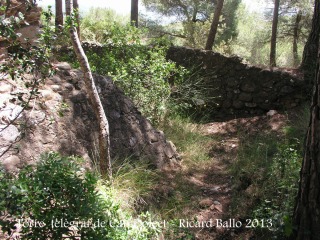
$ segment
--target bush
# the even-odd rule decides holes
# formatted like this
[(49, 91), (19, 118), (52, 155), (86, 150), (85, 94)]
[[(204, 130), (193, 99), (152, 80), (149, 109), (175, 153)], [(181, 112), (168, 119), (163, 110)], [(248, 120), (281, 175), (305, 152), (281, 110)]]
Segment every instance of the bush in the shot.
[[(8, 17), (2, 12), (0, 16), (0, 36), (3, 42), (7, 43), (8, 56), (2, 62), (0, 66), (0, 73), (4, 75), (0, 81), (10, 77), (17, 82), (22, 81), (26, 89), (27, 90), (19, 90), (15, 93), (10, 93), (15, 96), (14, 100), (16, 104), (23, 106), (20, 114), (28, 107), (31, 100), (36, 98), (40, 95), (38, 89), (47, 77), (51, 76), (53, 70), (50, 61), (52, 45), (51, 44), (52, 40), (55, 36), (52, 27), (49, 23), (52, 17), (52, 13), (49, 8), (48, 11), (43, 11), (42, 15), (46, 21), (42, 29), (42, 33), (38, 37), (38, 42), (36, 47), (29, 42), (29, 39), (23, 39), (23, 36), (19, 33), (16, 32), (24, 22), (24, 16), (20, 11), (17, 17), (13, 16)], [(4, 6), (0, 7), (0, 11), (4, 10)]]
[[(166, 110), (166, 104), (170, 94), (170, 83), (175, 78), (179, 78), (183, 73), (182, 68), (178, 67), (171, 61), (166, 60), (166, 53), (167, 47), (163, 44), (155, 45), (152, 47), (147, 46), (144, 29), (138, 29), (128, 24), (126, 25), (113, 20), (114, 13), (106, 10), (98, 9), (89, 15), (84, 17), (82, 23), (82, 36), (83, 40), (92, 41), (98, 41), (102, 44), (102, 48), (98, 51), (94, 49), (88, 49), (86, 52), (92, 71), (102, 75), (108, 75), (112, 77), (114, 81), (124, 92), (128, 96), (132, 99), (135, 104), (144, 115), (155, 124), (160, 122)], [(65, 55), (61, 58), (66, 61), (73, 62), (74, 57)], [(98, 26), (95, 22), (99, 22)]]
[(43, 156), (40, 162), (34, 168), (30, 166), (23, 169), (16, 178), (2, 170), (0, 174), (1, 183), (0, 198), (1, 199), (0, 206), (1, 216), (0, 225), (3, 231), (10, 235), (15, 230), (17, 226), (21, 227), (22, 239), (61, 239), (67, 236), (73, 237), (77, 236), (83, 239), (150, 239), (157, 229), (145, 226), (141, 226), (137, 229), (132, 225), (122, 225), (123, 221), (138, 221), (121, 212), (118, 205), (106, 188), (99, 187), (99, 192), (97, 186), (99, 180), (95, 174), (80, 167), (79, 163), (84, 160), (74, 157), (61, 157), (59, 154), (51, 152)]
[(270, 168), (270, 172), (263, 185), (263, 193), (265, 197), (253, 212), (254, 218), (261, 219), (272, 219), (273, 227), (271, 230), (276, 231), (278, 235), (284, 236), (282, 235), (290, 236), (292, 229), (291, 221), (293, 212), (295, 198), (298, 193), (298, 189), (299, 173), (301, 168), (302, 158), (294, 148), (296, 147), (285, 145), (280, 148), (278, 153), (274, 157)]
[(253, 138), (245, 138), (239, 149), (237, 160), (231, 170), (234, 176), (234, 186), (237, 192), (235, 192), (232, 200), (234, 213), (249, 216), (253, 219), (260, 219), (267, 220), (272, 222), (272, 226), (267, 228), (258, 226), (255, 230), (264, 232), (268, 237), (263, 239), (270, 239), (270, 237), (281, 237), (281, 240), (285, 235), (289, 235), (292, 228), (290, 221), (293, 211), (295, 198), (298, 192), (299, 172), (301, 168), (302, 156), (298, 150), (300, 147), (301, 143), (297, 142), (293, 145), (291, 139), (280, 139), (270, 134), (259, 135)]

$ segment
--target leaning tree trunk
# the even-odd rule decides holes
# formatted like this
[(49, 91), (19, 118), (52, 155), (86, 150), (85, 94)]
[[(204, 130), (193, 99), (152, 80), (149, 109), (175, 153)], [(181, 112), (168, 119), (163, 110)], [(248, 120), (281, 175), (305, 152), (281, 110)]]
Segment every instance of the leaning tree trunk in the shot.
[(312, 25), (311, 30), (304, 48), (301, 65), (300, 66), (304, 73), (304, 77), (307, 82), (310, 83), (315, 79), (314, 72), (314, 70), (316, 66), (317, 56), (317, 52), (319, 45), (320, 23), (320, 0), (315, 0), (314, 12), (312, 21)]
[(305, 151), (303, 163), (300, 175), (300, 183), (298, 195), (294, 213), (293, 225), (294, 233), (291, 239), (298, 240), (320, 240), (320, 55), (319, 57), (313, 94), (310, 120), (305, 146)]
[[(107, 119), (97, 91), (91, 71), (87, 58), (84, 52), (82, 47), (75, 27), (71, 24), (69, 31), (74, 50), (78, 59), (80, 63), (81, 68), (84, 74), (84, 79), (91, 104), (97, 118), (99, 125), (99, 153), (100, 171), (103, 176), (107, 174), (111, 178), (112, 174), (110, 152), (109, 127), (108, 121)], [(68, 17), (72, 12), (72, 0), (66, 0), (66, 10)]]
[(131, 0), (131, 25), (137, 27), (138, 27), (138, 0)]
[(276, 65), (276, 44), (277, 34), (278, 22), (279, 10), (280, 0), (275, 0), (274, 7), (273, 17), (272, 28), (271, 44), (270, 51), (270, 67), (275, 67)]
[(215, 9), (214, 16), (209, 33), (206, 44), (205, 49), (206, 50), (212, 50), (212, 49), (214, 42), (217, 31), (218, 26), (220, 17), (222, 10), (224, 2), (224, 0), (218, 0), (217, 5)]
[(63, 25), (63, 13), (62, 4), (62, 0), (55, 0), (55, 26), (57, 31), (61, 30)]

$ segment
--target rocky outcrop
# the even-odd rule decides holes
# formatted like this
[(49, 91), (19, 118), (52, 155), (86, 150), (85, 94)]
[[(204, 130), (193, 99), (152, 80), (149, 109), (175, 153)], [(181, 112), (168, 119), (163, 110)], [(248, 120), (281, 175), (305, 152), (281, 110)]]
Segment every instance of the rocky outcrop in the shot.
[(310, 86), (307, 86), (300, 74), (279, 69), (270, 70), (248, 65), (243, 63), (241, 58), (237, 57), (227, 57), (215, 52), (181, 47), (171, 47), (167, 53), (167, 58), (189, 69), (196, 69), (200, 75), (205, 76), (206, 85), (211, 91), (211, 96), (214, 97), (214, 103), (204, 103), (211, 107), (215, 112), (234, 113), (257, 113), (266, 111), (272, 109), (280, 110), (293, 108), (309, 98), (311, 90)]
[[(65, 155), (78, 155), (84, 157), (90, 164), (98, 159), (97, 143), (98, 135), (98, 124), (93, 110), (88, 100), (82, 72), (72, 68), (66, 63), (55, 64), (58, 73), (49, 79), (40, 91), (39, 101), (34, 102), (20, 114), (22, 108), (14, 104), (14, 93), (26, 90), (13, 85), (3, 80), (1, 87), (8, 90), (0, 96), (0, 153), (2, 165), (9, 170), (19, 169), (24, 164), (31, 164), (38, 159), (41, 153), (48, 151), (57, 151)], [(154, 166), (158, 168), (174, 167), (179, 166), (179, 156), (172, 142), (166, 140), (163, 132), (154, 128), (148, 120), (144, 118), (129, 98), (125, 96), (121, 90), (114, 85), (111, 78), (94, 75), (96, 83), (110, 126), (111, 155), (113, 160), (119, 159), (121, 162), (127, 158), (138, 161), (147, 160)], [(11, 120), (19, 115), (16, 122), (6, 127)]]

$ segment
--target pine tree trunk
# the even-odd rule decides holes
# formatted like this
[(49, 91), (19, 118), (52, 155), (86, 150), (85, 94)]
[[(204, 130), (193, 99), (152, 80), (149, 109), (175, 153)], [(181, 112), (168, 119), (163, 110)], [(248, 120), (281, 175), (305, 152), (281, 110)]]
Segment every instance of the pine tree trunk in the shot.
[(276, 44), (277, 36), (278, 20), (279, 12), (280, 0), (275, 0), (274, 7), (273, 17), (272, 28), (271, 44), (270, 51), (270, 67), (275, 67), (276, 65)]
[[(75, 27), (71, 26), (69, 30), (71, 39), (73, 46), (75, 52), (79, 62), (82, 70), (84, 74), (84, 79), (86, 86), (87, 92), (93, 109), (97, 118), (99, 125), (99, 148), (100, 170), (102, 175), (104, 176), (107, 174), (111, 178), (112, 174), (110, 152), (109, 127), (108, 121), (105, 114), (99, 95), (97, 91), (91, 71), (87, 58), (84, 52), (82, 47)], [(72, 11), (72, 0), (66, 0), (66, 11), (69, 16)]]
[(55, 26), (57, 31), (58, 31), (62, 28), (63, 24), (63, 15), (62, 4), (62, 0), (55, 0)]
[(314, 74), (314, 70), (316, 66), (317, 56), (317, 52), (319, 45), (320, 23), (320, 0), (315, 0), (314, 12), (312, 21), (312, 25), (311, 30), (309, 35), (303, 52), (302, 61), (300, 67), (303, 70), (305, 79), (308, 83), (311, 83), (315, 78)]
[(300, 176), (300, 183), (298, 195), (294, 213), (293, 225), (294, 233), (291, 239), (298, 240), (320, 240), (320, 66), (318, 61), (311, 108), (311, 113), (309, 127), (307, 133), (304, 158)]
[(293, 62), (294, 67), (297, 67), (299, 65), (298, 50), (298, 45), (299, 31), (299, 27), (302, 16), (302, 14), (300, 10), (299, 10), (297, 14), (294, 27), (293, 40), (293, 49), (292, 47), (293, 53), (293, 58), (294, 64)]
[(218, 0), (217, 5), (215, 9), (214, 16), (209, 33), (205, 48), (205, 50), (212, 50), (212, 49), (214, 42), (217, 31), (218, 26), (220, 17), (222, 10), (224, 2), (224, 0)]
[(138, 27), (138, 0), (131, 0), (131, 25), (137, 27)]

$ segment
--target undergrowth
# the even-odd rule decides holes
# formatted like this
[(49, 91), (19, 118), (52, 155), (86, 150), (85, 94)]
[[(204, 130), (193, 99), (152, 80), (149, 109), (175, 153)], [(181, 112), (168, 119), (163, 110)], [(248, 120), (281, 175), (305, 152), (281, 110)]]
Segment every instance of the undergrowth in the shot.
[[(149, 46), (145, 38), (146, 30), (137, 28), (130, 25), (119, 22), (115, 22), (113, 18), (114, 14), (107, 10), (100, 9), (95, 11), (90, 15), (85, 17), (82, 22), (83, 40), (95, 40), (97, 44), (102, 46), (98, 51), (93, 48), (87, 49), (86, 54), (91, 67), (92, 71), (99, 74), (111, 76), (116, 85), (122, 89), (126, 95), (130, 97), (138, 109), (154, 124), (159, 123), (167, 110), (167, 104), (170, 94), (170, 82), (183, 77), (186, 72), (184, 68), (178, 66), (173, 62), (166, 59), (166, 51), (168, 46), (157, 44)], [(78, 68), (78, 64), (74, 60), (74, 54), (68, 52), (58, 55), (58, 60), (68, 61)]]
[(302, 152), (305, 134), (309, 117), (308, 112), (306, 107), (302, 107), (300, 111), (294, 116), (288, 116), (288, 122), (281, 132), (262, 132), (253, 136), (239, 133), (240, 143), (237, 160), (231, 167), (231, 173), (234, 178), (234, 192), (231, 205), (232, 215), (238, 215), (248, 217), (254, 219), (272, 219), (272, 227), (266, 229), (259, 225), (256, 230), (263, 239), (282, 239), (291, 234), (292, 228), (291, 222), (295, 200), (298, 190), (299, 174), (303, 157)]
[(20, 227), (20, 239), (60, 239), (68, 237), (72, 239), (81, 237), (81, 239), (153, 239), (161, 229), (159, 225), (154, 224), (150, 214), (146, 212), (135, 216), (130, 212), (122, 208), (116, 191), (99, 179), (98, 175), (81, 167), (82, 159), (74, 157), (63, 157), (56, 153), (51, 152), (43, 156), (40, 162), (35, 166), (28, 166), (19, 172), (18, 176), (14, 176), (3, 170), (0, 173), (0, 200), (0, 209), (1, 213), (0, 224), (2, 231), (11, 236)]
[(156, 170), (150, 167), (150, 166), (147, 162), (139, 161), (130, 161), (130, 159), (126, 159), (125, 161), (119, 161), (114, 163), (113, 166), (114, 173), (113, 180), (111, 186), (114, 195), (116, 199), (118, 199), (120, 204), (122, 208), (133, 214), (137, 214), (139, 211), (139, 209), (148, 209), (149, 202), (148, 201), (150, 194), (160, 178), (160, 173)]
[(182, 117), (179, 115), (170, 115), (159, 127), (163, 129), (168, 139), (169, 139), (176, 145), (178, 152), (182, 154), (183, 163), (189, 167), (195, 164), (199, 166), (207, 164), (210, 159), (208, 152), (208, 147), (213, 138), (203, 135), (203, 130), (199, 124), (193, 123), (191, 118)]
[(202, 127), (200, 125), (193, 123), (190, 119), (175, 115), (176, 116), (171, 115), (160, 127), (165, 133), (167, 138), (173, 142), (182, 158), (182, 169), (173, 175), (172, 186), (175, 189), (170, 196), (164, 200), (162, 206), (162, 213), (164, 218), (190, 217), (189, 213), (195, 206), (194, 196), (200, 195), (200, 189), (196, 186), (189, 182), (188, 174), (197, 170), (206, 169), (211, 160), (208, 150), (213, 140), (209, 136), (204, 136)]

